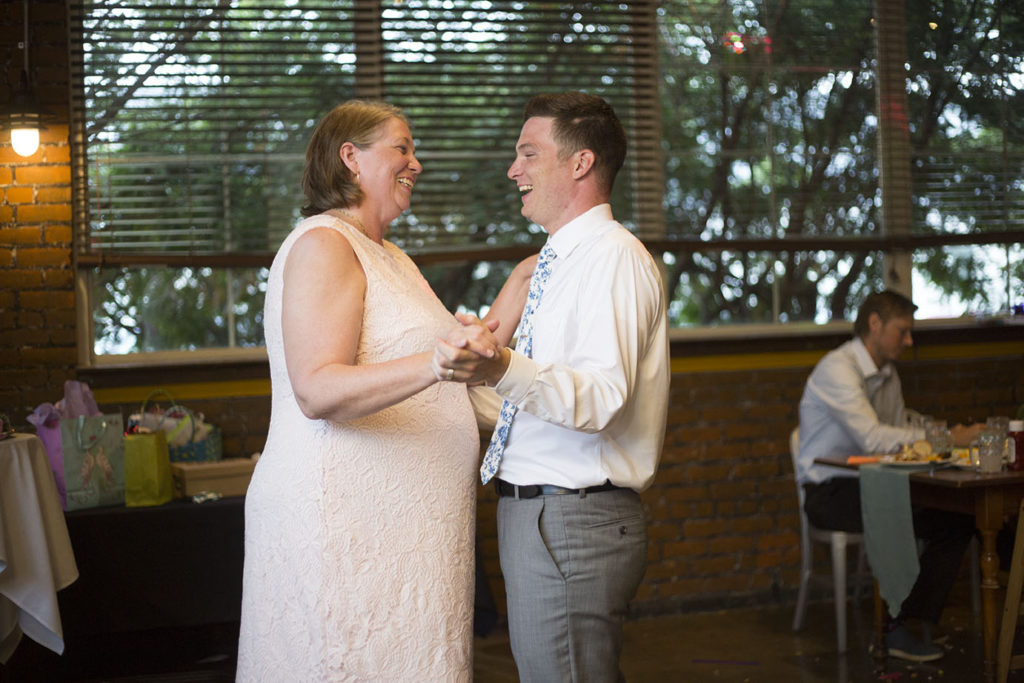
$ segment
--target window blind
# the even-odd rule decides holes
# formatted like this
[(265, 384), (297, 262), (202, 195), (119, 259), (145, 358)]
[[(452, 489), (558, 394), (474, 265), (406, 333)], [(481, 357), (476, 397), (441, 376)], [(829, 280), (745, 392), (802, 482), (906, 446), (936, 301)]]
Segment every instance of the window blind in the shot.
[(658, 116), (655, 2), (529, 2), (462, 0), (327, 1), (270, 2), (173, 0), (76, 0), (71, 2), (73, 91), (72, 106), (73, 181), (79, 262), (222, 263), (265, 263), (297, 219), (302, 200), (300, 180), (305, 148), (315, 123), (334, 105), (352, 97), (383, 98), (401, 107), (409, 118), (423, 170), (410, 210), (394, 223), (388, 237), (413, 252), (498, 247), (533, 241), (524, 225), (514, 184), (506, 178), (526, 99), (540, 92), (579, 89), (603, 96), (615, 107), (628, 130), (632, 147), (613, 200), (620, 220), (646, 234), (660, 234), (662, 181)]

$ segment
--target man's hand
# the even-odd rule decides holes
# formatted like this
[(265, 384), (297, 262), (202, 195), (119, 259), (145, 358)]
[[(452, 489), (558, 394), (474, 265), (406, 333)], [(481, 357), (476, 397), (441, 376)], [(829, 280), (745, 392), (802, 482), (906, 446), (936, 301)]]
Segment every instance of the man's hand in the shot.
[(981, 423), (975, 423), (970, 425), (956, 424), (950, 430), (953, 441), (954, 447), (968, 447), (972, 441), (976, 439), (985, 425)]
[(483, 322), (473, 315), (458, 313), (455, 317), (462, 325), (451, 330), (445, 339), (439, 339), (435, 348), (432, 363), (435, 375), (438, 379), (459, 381), (471, 384), (496, 383), (507, 369), (509, 353), (494, 336), (493, 331), (497, 328), (498, 320)]

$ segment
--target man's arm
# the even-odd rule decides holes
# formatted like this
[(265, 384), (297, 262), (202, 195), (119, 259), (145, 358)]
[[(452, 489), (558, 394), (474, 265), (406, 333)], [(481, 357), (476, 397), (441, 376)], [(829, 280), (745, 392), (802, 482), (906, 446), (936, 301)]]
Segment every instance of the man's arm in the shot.
[(545, 325), (560, 325), (570, 328), (575, 343), (568, 346), (565, 357), (540, 362), (513, 351), (503, 352), (508, 358), (507, 368), (494, 384), (496, 391), (521, 409), (547, 422), (571, 429), (592, 433), (603, 430), (620, 414), (630, 395), (637, 390), (639, 360), (648, 348), (652, 335), (665, 333), (665, 307), (660, 274), (647, 253), (613, 244), (614, 255), (599, 267), (585, 269), (585, 281), (572, 283), (582, 298), (575, 309), (576, 315), (568, 320), (544, 320)]
[[(888, 453), (896, 451), (902, 444), (909, 443), (924, 436), (923, 430), (907, 426), (890, 425), (881, 421), (869, 400), (860, 374), (854, 366), (837, 357), (831, 359), (808, 378), (807, 389), (852, 438), (863, 453)], [(898, 378), (892, 378), (898, 385)]]

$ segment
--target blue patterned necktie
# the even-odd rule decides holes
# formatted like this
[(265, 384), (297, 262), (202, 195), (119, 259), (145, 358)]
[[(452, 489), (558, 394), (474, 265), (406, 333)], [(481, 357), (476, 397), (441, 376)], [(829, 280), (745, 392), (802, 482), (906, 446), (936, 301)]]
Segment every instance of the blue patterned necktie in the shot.
[[(521, 348), (519, 349), (526, 357), (532, 357), (533, 329), (533, 317), (540, 300), (551, 270), (551, 262), (558, 256), (548, 242), (541, 251), (534, 271), (531, 278), (528, 296), (522, 320), (522, 333), (520, 339)], [(494, 476), (498, 469), (513, 419), (517, 411), (517, 407), (505, 399), (502, 405), (497, 422), (480, 469), (481, 481), (485, 484)]]

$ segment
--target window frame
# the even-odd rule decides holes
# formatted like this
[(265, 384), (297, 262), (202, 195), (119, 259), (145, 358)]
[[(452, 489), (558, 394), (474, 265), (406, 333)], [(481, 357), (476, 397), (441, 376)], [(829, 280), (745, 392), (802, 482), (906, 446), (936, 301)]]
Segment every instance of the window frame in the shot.
[[(1007, 245), (1024, 243), (1024, 229), (960, 234), (918, 234), (911, 231), (909, 208), (912, 190), (909, 175), (910, 151), (905, 128), (891, 118), (879, 117), (878, 151), (884, 211), (883, 230), (878, 236), (847, 238), (796, 237), (705, 240), (669, 237), (661, 201), (664, 189), (664, 168), (660, 160), (661, 123), (659, 112), (657, 41), (641, 48), (643, 67), (638, 70), (634, 105), (656, 113), (643, 120), (641, 129), (631, 131), (632, 153), (659, 163), (635, 166), (647, 180), (635, 185), (636, 226), (637, 234), (656, 257), (666, 252), (757, 251), (779, 255), (795, 252), (834, 251), (846, 253), (884, 252), (887, 261), (885, 285), (910, 294), (911, 255), (917, 250), (947, 246)], [(87, 194), (88, 180), (84, 112), (77, 86), (80, 77), (73, 76), (71, 116), (72, 182), (75, 234), (74, 263), (78, 304), (79, 364), (94, 367), (187, 362), (222, 362), (233, 359), (253, 359), (265, 356), (265, 349), (226, 348), (108, 355), (95, 355), (90, 297), (92, 267), (149, 265), (231, 268), (270, 267), (274, 251), (219, 253), (139, 253), (95, 252), (84, 246), (82, 225), (88, 220)], [(876, 27), (878, 97), (906, 101), (905, 40), (902, 0), (879, 0)], [(354, 0), (355, 23), (377, 28), (356, 32), (356, 77), (360, 96), (386, 98), (388, 94), (381, 65), (384, 48), (380, 34), (382, 1)], [(437, 250), (410, 247), (406, 250), (419, 265), (520, 259), (536, 251), (536, 244), (494, 247), (470, 246)], [(739, 336), (754, 331), (749, 323), (733, 327), (673, 328), (672, 337)], [(807, 333), (807, 323), (770, 323), (782, 335)], [(81, 44), (72, 38), (72, 70), (82, 65)], [(651, 1), (646, 19), (653, 24), (645, 29), (657, 34), (656, 2)], [(658, 194), (651, 187), (662, 188)]]

